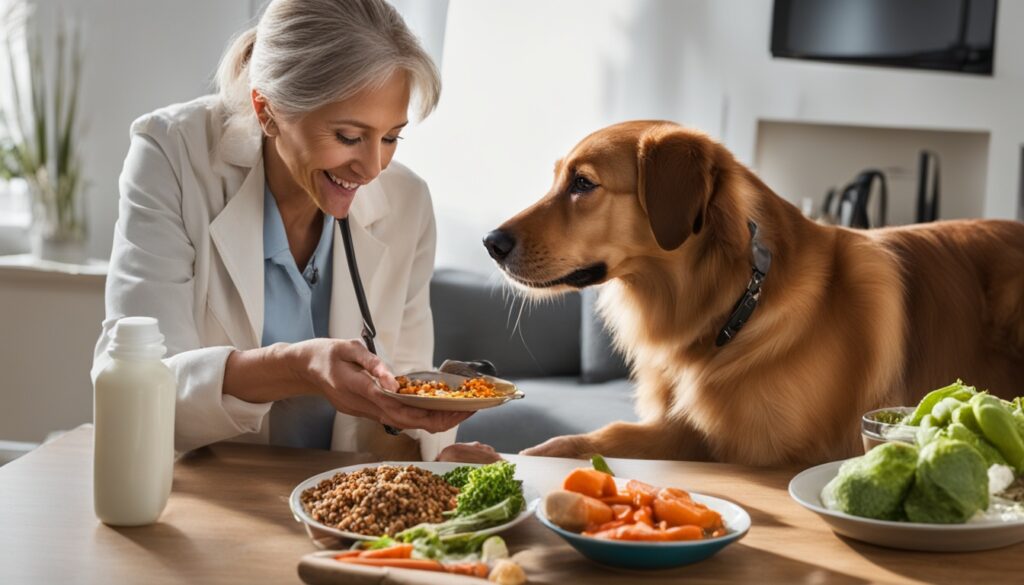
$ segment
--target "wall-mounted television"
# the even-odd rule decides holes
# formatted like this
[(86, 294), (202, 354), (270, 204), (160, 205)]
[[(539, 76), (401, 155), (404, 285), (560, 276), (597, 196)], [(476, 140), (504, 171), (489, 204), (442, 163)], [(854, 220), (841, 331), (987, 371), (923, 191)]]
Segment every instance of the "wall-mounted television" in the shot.
[(771, 53), (776, 57), (951, 71), (991, 75), (993, 68), (997, 0), (775, 0), (772, 27)]

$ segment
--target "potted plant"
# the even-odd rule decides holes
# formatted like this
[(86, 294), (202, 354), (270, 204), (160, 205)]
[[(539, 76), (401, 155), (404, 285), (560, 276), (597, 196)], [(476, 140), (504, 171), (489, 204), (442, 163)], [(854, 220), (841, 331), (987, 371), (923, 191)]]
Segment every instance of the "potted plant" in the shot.
[[(82, 66), (82, 54), (78, 34), (69, 40), (63, 22), (58, 27), (54, 56), (45, 59), (42, 40), (31, 18), (19, 18), (15, 10), (9, 10), (4, 18), (8, 62), (9, 102), (0, 101), (0, 179), (21, 178), (27, 183), (32, 202), (32, 218), (31, 237), (33, 254), (41, 259), (77, 263), (84, 262), (86, 229), (82, 201), (83, 192), (77, 130), (77, 112)], [(16, 60), (14, 32), (22, 30), (27, 64)], [(51, 64), (52, 80), (47, 80), (47, 64)]]

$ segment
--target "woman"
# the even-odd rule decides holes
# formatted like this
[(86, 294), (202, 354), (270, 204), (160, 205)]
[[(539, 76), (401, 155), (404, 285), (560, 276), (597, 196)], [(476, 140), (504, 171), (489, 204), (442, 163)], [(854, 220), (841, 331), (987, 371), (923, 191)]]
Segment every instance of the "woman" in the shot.
[[(392, 160), (415, 89), (423, 117), (436, 106), (440, 89), (438, 71), (394, 9), (381, 0), (274, 0), (255, 27), (237, 38), (223, 58), (218, 74), (219, 94), (158, 110), (136, 121), (120, 182), (120, 203), (106, 292), (106, 317), (95, 354), (93, 377), (105, 366), (112, 325), (125, 315), (158, 317), (178, 384), (175, 445), (179, 452), (229, 438), (283, 445), (369, 452), (388, 458), (494, 460), (494, 450), (477, 444), (448, 447), (464, 414), (421, 410), (400, 404), (379, 388), (398, 389), (393, 373), (431, 367), (433, 335), (428, 299), (435, 244), (435, 227), (428, 190), (421, 179)], [(377, 331), (378, 359), (358, 339), (363, 324), (336, 218), (346, 218)]]

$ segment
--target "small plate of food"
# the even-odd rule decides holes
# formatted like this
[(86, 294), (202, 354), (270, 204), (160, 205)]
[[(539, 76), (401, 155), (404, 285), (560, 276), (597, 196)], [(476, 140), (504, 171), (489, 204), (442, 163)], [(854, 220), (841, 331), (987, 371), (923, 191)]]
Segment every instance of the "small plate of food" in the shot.
[(399, 390), (390, 394), (404, 404), (430, 410), (437, 410), (470, 412), (498, 406), (512, 400), (523, 398), (524, 394), (511, 382), (496, 377), (483, 375), (472, 377), (438, 371), (418, 371), (395, 377), (399, 383)]
[(791, 497), (804, 507), (818, 514), (839, 534), (876, 545), (911, 550), (963, 552), (992, 549), (1024, 541), (1024, 410), (1021, 397), (1008, 402), (959, 382), (928, 393), (916, 407), (897, 411), (903, 417), (887, 423), (902, 436), (910, 435), (910, 441), (883, 433), (864, 456), (815, 466), (795, 476), (788, 487)]
[(730, 544), (739, 540), (749, 531), (751, 520), (746, 511), (732, 502), (671, 487), (661, 488), (640, 481), (614, 477), (600, 458), (595, 458), (595, 469), (577, 468), (563, 480), (563, 489), (548, 493), (537, 513), (540, 522), (561, 537), (584, 556), (600, 564), (631, 569), (663, 569), (687, 565), (709, 558)]
[(342, 540), (373, 540), (383, 536), (399, 538), (402, 534), (418, 529), (428, 528), (445, 538), (471, 533), (478, 536), (495, 534), (522, 522), (532, 514), (539, 502), (539, 493), (515, 478), (515, 465), (505, 460), (488, 465), (466, 464), (447, 462), (393, 462), (360, 464), (327, 471), (309, 478), (297, 485), (289, 497), (289, 505), (296, 520), (303, 523), (314, 542), (322, 548), (335, 546)]

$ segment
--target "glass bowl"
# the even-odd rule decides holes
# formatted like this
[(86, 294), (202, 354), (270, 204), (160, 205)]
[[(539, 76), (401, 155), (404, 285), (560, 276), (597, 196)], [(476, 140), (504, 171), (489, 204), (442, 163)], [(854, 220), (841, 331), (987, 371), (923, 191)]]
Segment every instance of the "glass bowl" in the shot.
[(861, 423), (861, 433), (865, 453), (876, 446), (889, 441), (898, 441), (914, 444), (917, 427), (908, 426), (897, 424), (900, 419), (914, 412), (915, 407), (900, 407), (888, 407), (869, 411), (862, 416)]

